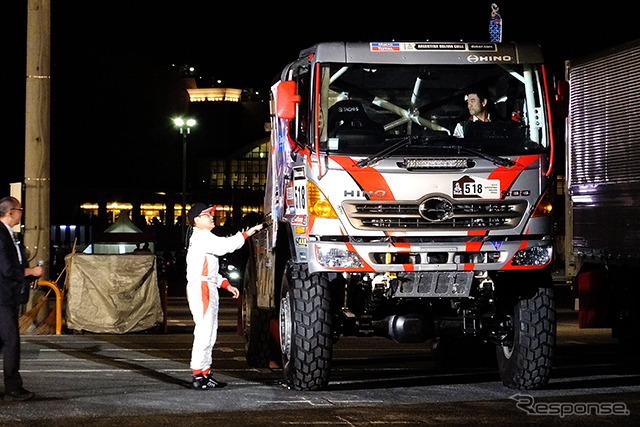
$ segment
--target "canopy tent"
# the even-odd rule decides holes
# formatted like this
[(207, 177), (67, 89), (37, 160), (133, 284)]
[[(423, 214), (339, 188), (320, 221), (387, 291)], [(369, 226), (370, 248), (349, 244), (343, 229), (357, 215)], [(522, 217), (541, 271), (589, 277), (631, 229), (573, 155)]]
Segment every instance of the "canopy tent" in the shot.
[(143, 233), (131, 220), (127, 211), (122, 211), (117, 217), (115, 222), (105, 230), (105, 233)]
[(153, 253), (155, 248), (155, 237), (153, 233), (145, 233), (132, 222), (127, 211), (122, 211), (118, 216), (115, 222), (102, 233), (97, 236), (93, 244), (89, 245), (84, 251), (84, 253), (91, 254), (120, 254), (131, 253), (144, 247)]

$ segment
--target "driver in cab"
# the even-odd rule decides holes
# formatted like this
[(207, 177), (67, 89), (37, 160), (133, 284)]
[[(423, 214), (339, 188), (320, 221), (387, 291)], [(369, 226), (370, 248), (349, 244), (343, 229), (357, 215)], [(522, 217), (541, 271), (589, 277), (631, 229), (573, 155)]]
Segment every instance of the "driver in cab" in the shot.
[(467, 93), (466, 99), (467, 101), (467, 107), (471, 116), (468, 120), (463, 121), (457, 124), (454, 130), (454, 136), (460, 138), (464, 137), (468, 123), (473, 122), (490, 122), (489, 103), (489, 99), (487, 94), (480, 90)]

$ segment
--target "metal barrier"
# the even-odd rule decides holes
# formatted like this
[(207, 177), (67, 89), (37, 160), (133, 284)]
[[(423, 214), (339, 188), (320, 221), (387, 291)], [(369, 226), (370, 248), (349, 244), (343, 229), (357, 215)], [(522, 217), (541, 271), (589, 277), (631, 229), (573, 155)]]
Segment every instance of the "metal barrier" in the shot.
[(62, 326), (62, 303), (63, 295), (61, 290), (60, 290), (55, 282), (44, 280), (38, 280), (37, 283), (38, 286), (47, 286), (53, 290), (56, 296), (56, 334), (59, 335), (61, 334)]

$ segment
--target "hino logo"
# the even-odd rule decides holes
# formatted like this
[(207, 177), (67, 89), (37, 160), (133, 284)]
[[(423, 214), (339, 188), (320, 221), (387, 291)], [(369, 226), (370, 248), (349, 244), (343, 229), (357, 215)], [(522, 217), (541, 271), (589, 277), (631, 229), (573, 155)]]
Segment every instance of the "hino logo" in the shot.
[(420, 215), (427, 220), (433, 222), (438, 222), (448, 220), (454, 216), (453, 207), (452, 203), (448, 200), (440, 197), (431, 197), (420, 204), (419, 209)]
[(344, 197), (367, 197), (365, 196), (371, 197), (384, 198), (386, 195), (386, 191), (384, 190), (365, 191), (359, 190), (345, 190), (344, 193)]
[(472, 54), (467, 57), (468, 62), (474, 63), (483, 62), (509, 62), (513, 60), (512, 56), (508, 55), (478, 55)]

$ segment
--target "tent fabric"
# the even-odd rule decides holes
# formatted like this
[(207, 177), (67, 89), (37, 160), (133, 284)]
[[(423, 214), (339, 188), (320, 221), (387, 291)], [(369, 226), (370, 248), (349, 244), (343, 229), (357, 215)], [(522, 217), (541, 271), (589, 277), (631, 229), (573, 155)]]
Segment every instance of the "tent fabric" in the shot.
[(127, 333), (145, 330), (163, 322), (163, 314), (159, 294), (155, 254), (98, 255), (74, 253), (65, 258), (67, 265), (66, 294), (66, 321), (69, 329), (100, 333)]
[(105, 230), (105, 233), (143, 233), (131, 220), (127, 212), (121, 212), (118, 216), (115, 222)]

